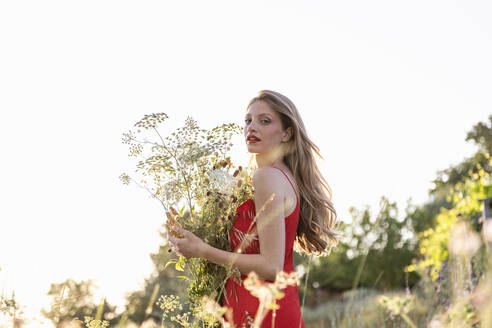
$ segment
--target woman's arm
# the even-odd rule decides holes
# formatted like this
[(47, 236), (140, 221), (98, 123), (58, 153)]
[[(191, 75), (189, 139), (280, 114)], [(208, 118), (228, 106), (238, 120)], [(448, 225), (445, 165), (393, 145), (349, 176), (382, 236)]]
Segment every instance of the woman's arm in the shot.
[[(247, 275), (250, 271), (255, 271), (260, 277), (266, 280), (274, 281), (277, 273), (283, 270), (285, 251), (284, 195), (283, 190), (283, 178), (277, 170), (268, 166), (257, 170), (253, 178), (253, 186), (255, 190), (255, 206), (257, 215), (256, 221), (260, 247), (260, 254), (244, 254), (225, 251), (208, 245), (192, 233), (183, 229), (177, 228), (176, 230), (182, 233), (184, 238), (174, 238), (169, 235), (169, 240), (176, 251), (184, 257), (198, 257), (206, 259), (219, 265), (227, 266), (232, 264), (243, 274)], [(267, 202), (273, 193), (273, 200)]]
[(202, 258), (210, 261), (216, 264), (224, 266), (231, 266), (238, 268), (241, 273), (246, 275), (253, 270), (262, 278), (266, 280), (274, 281), (277, 273), (272, 263), (268, 262), (265, 256), (258, 254), (244, 254), (226, 251), (214, 247), (204, 242), (198, 237), (191, 232), (178, 227), (174, 229), (183, 235), (183, 238), (175, 238), (168, 236), (171, 243), (172, 247), (178, 254), (187, 258)]
[(254, 271), (262, 278), (270, 281), (274, 281), (276, 276), (277, 271), (281, 271), (282, 269), (279, 270), (270, 263), (266, 257), (260, 254), (244, 254), (225, 251), (211, 246), (206, 243), (201, 257), (212, 262), (226, 267), (232, 264), (232, 266), (238, 268), (241, 273), (247, 275), (249, 272)]

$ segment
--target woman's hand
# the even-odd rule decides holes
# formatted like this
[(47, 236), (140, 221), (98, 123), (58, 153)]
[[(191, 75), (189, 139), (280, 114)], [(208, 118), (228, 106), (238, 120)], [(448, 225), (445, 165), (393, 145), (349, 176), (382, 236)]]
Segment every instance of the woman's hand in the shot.
[(201, 255), (204, 249), (207, 244), (198, 237), (191, 232), (182, 228), (176, 226), (172, 229), (179, 233), (184, 238), (177, 238), (170, 235), (168, 230), (168, 239), (172, 250), (181, 256), (188, 258), (201, 258)]

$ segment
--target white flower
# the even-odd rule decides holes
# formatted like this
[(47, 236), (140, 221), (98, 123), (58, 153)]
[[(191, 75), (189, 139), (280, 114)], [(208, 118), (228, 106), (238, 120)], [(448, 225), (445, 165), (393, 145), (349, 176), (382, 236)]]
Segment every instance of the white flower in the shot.
[(215, 184), (220, 188), (220, 192), (225, 194), (232, 195), (234, 189), (236, 184), (236, 180), (232, 175), (227, 172), (220, 170), (212, 170), (209, 175), (214, 184)]

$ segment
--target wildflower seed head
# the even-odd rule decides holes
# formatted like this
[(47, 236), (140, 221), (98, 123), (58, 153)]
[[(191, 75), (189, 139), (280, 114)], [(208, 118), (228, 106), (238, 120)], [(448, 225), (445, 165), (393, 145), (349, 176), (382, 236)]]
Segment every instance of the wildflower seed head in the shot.
[(155, 128), (158, 124), (162, 122), (168, 118), (168, 115), (164, 113), (154, 113), (149, 115), (145, 115), (144, 118), (137, 122), (134, 126), (136, 127), (145, 128), (143, 129)]
[(119, 178), (122, 182), (123, 184), (127, 185), (129, 184), (131, 179), (130, 176), (129, 176), (125, 173), (124, 173), (120, 175)]

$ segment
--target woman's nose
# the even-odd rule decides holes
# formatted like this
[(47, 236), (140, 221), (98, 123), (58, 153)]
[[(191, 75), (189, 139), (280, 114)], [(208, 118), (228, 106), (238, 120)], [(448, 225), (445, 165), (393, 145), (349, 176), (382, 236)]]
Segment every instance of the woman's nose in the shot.
[(257, 130), (256, 125), (256, 121), (251, 121), (251, 123), (247, 126), (246, 130), (249, 131), (255, 131)]

